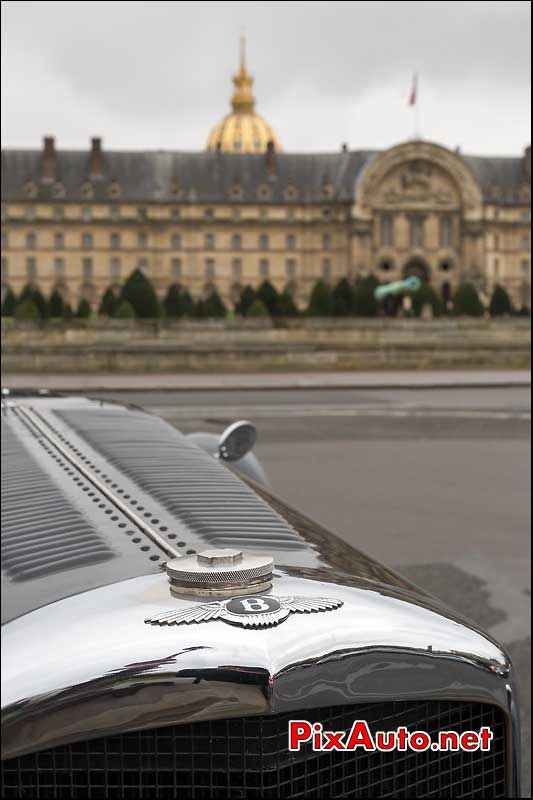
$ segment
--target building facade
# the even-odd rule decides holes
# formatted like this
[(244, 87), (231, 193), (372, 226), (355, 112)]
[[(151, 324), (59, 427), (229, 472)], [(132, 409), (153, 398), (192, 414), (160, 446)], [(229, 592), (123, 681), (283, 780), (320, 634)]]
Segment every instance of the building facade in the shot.
[(73, 306), (83, 297), (95, 305), (108, 286), (119, 286), (135, 268), (148, 274), (161, 297), (172, 283), (184, 286), (196, 297), (216, 289), (230, 305), (246, 285), (257, 286), (266, 278), (280, 290), (289, 285), (298, 304), (304, 305), (316, 280), (331, 282), (375, 273), (380, 280), (394, 280), (413, 273), (430, 282), (446, 300), (461, 281), (470, 280), (486, 298), (496, 283), (506, 287), (517, 307), (530, 306), (530, 206), (531, 148), (518, 157), (470, 157), (427, 141), (409, 141), (384, 151), (350, 150), (344, 145), (336, 154), (283, 153), (271, 127), (255, 113), (251, 84), (242, 53), (230, 114), (214, 127), (204, 152), (133, 152), (105, 151), (100, 138), (93, 138), (87, 151), (58, 151), (52, 137), (45, 137), (42, 150), (2, 150), (2, 288), (20, 292), (27, 283), (37, 286), (46, 296), (56, 287)]

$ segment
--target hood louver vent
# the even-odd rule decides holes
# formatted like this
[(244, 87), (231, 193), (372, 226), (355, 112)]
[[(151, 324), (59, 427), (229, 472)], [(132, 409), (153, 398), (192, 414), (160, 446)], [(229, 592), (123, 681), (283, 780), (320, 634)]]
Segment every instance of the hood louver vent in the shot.
[(162, 420), (141, 412), (105, 410), (93, 410), (54, 412), (80, 436), (140, 487), (148, 492), (204, 542), (217, 547), (236, 547), (266, 549), (308, 549), (307, 545), (299, 534), (261, 498), (235, 475)]
[(64, 570), (105, 561), (113, 557), (114, 553), (79, 511), (68, 502), (61, 490), (32, 457), (8, 424), (2, 422), (1, 524), (2, 529), (1, 552), (3, 570), (12, 580), (19, 581), (27, 580)]

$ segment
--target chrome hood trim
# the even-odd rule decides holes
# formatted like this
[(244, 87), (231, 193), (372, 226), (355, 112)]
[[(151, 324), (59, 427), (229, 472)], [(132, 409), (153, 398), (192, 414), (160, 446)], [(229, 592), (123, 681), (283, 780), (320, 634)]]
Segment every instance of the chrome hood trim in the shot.
[(196, 601), (172, 598), (165, 575), (142, 576), (67, 598), (18, 618), (3, 627), (2, 702), (4, 759), (60, 744), (131, 730), (202, 720), (282, 712), (326, 705), (391, 700), (454, 699), (499, 705), (516, 724), (515, 703), (510, 662), (504, 651), (489, 637), (418, 594), (383, 586), (355, 585), (345, 576), (328, 574), (328, 581), (295, 575), (296, 570), (276, 568), (272, 595), (327, 596), (343, 601), (342, 607), (329, 614), (291, 616), (281, 626), (262, 630), (231, 628), (217, 619), (200, 625), (165, 627), (146, 625), (145, 618), (170, 610), (189, 607)]

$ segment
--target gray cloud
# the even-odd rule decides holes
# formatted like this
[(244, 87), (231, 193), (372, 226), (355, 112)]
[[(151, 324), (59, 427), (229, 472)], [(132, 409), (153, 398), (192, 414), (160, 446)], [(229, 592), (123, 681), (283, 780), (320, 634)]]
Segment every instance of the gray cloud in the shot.
[(232, 74), (236, 67), (239, 32), (246, 28), (250, 68), (255, 76), (259, 111), (274, 125), (286, 150), (333, 150), (344, 140), (354, 147), (384, 147), (413, 135), (413, 118), (406, 102), (413, 71), (420, 71), (419, 105), (422, 136), (475, 153), (517, 153), (530, 139), (530, 2), (30, 2), (8, 0), (2, 3), (2, 138), (4, 146), (36, 146), (44, 133), (55, 133), (61, 146), (85, 147), (90, 134), (102, 134), (108, 147), (202, 149), (210, 128), (228, 110)]

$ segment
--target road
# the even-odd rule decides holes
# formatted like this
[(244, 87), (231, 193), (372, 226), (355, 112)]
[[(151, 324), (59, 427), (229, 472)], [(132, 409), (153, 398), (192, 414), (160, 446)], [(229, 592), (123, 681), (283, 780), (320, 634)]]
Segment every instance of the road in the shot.
[(367, 390), (363, 389), (128, 392), (98, 394), (137, 404), (161, 415), (183, 431), (202, 430), (221, 431), (225, 424), (243, 417), (255, 421), (259, 434), (257, 451), (276, 493), (347, 540), (407, 576), (483, 626), (508, 648), (518, 672), (522, 699), (525, 759), (523, 796), (530, 796), (530, 532), (529, 528), (530, 398), (526, 388), (415, 389)]

